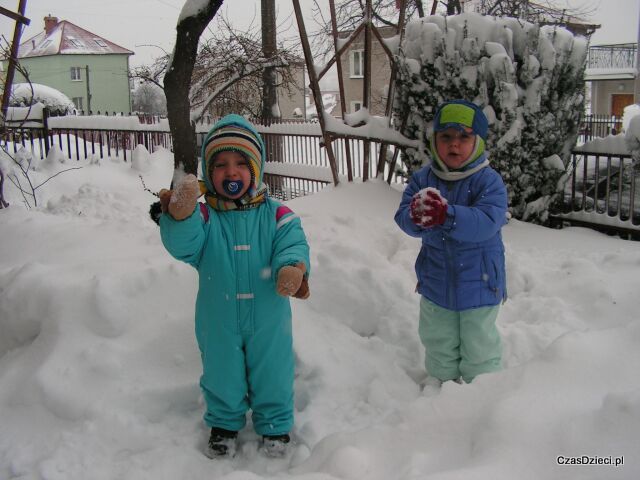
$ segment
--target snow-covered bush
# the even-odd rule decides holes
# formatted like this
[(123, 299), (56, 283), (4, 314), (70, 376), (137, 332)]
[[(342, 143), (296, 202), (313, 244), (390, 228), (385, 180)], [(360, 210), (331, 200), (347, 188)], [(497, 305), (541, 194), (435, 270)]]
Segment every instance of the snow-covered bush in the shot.
[(41, 103), (48, 108), (49, 112), (55, 115), (63, 115), (74, 112), (75, 106), (71, 100), (63, 93), (53, 88), (43, 85), (35, 83), (17, 83), (12, 86), (12, 92), (10, 98), (9, 105), (13, 107), (26, 107)]
[(622, 126), (622, 130), (626, 132), (629, 128), (630, 123), (633, 117), (640, 115), (640, 104), (632, 104), (625, 107), (623, 111)]
[(427, 161), (429, 130), (437, 105), (446, 100), (463, 98), (483, 106), (491, 125), (487, 146), (492, 166), (501, 173), (508, 188), (510, 209), (514, 217), (542, 223), (546, 221), (549, 207), (558, 194), (558, 183), (563, 171), (547, 159), (558, 155), (566, 165), (577, 136), (580, 116), (584, 106), (584, 83), (583, 76), (588, 42), (562, 28), (536, 25), (511, 18), (498, 18), (470, 13), (451, 17), (432, 16), (409, 22), (399, 54), (399, 72), (396, 82), (395, 113), (398, 126), (406, 116), (403, 135), (421, 141), (422, 148), (407, 151), (403, 158), (409, 173)]
[(636, 115), (630, 118), (629, 123), (626, 128), (625, 137), (624, 137), (626, 146), (631, 154), (635, 162), (640, 162), (640, 115)]

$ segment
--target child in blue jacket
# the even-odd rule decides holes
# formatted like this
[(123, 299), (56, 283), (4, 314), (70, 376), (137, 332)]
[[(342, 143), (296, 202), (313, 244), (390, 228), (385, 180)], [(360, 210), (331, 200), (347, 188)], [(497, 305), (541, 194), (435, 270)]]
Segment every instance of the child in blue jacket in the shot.
[(418, 279), (417, 291), (421, 294), (419, 332), (426, 354), (427, 386), (436, 387), (449, 380), (470, 382), (479, 374), (501, 369), (501, 340), (495, 324), (500, 305), (506, 298), (505, 258), (501, 230), (507, 219), (507, 192), (500, 175), (489, 166), (485, 150), (488, 127), (487, 118), (478, 106), (463, 100), (445, 102), (438, 108), (433, 123), (433, 134), (430, 141), (432, 162), (415, 173), (405, 189), (395, 220), (402, 230), (412, 236), (421, 238), (422, 244), (415, 266)]
[[(308, 298), (309, 248), (299, 218), (287, 207), (268, 197), (266, 187), (262, 182), (265, 160), (265, 149), (262, 139), (253, 126), (240, 115), (228, 115), (215, 124), (203, 140), (201, 163), (204, 181), (198, 182), (194, 175), (187, 175), (173, 191), (164, 190), (159, 194), (164, 213), (160, 218), (161, 239), (172, 256), (195, 267), (199, 274), (199, 287), (195, 310), (196, 336), (202, 359), (203, 371), (200, 384), (206, 405), (205, 422), (211, 429), (207, 456), (234, 456), (237, 434), (245, 425), (245, 414), (251, 408), (254, 430), (263, 437), (264, 450), (268, 456), (281, 456), (286, 452), (293, 421), (293, 396), (294, 364), (290, 296)], [(205, 194), (206, 204), (196, 202), (201, 193)]]

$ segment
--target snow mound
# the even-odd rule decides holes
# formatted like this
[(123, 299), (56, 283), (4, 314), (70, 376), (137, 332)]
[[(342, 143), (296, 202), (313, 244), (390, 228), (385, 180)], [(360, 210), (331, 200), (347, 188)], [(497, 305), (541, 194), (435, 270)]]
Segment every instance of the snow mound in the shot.
[[(314, 195), (287, 203), (301, 217), (311, 248), (311, 299), (292, 302), (296, 360), (294, 450), (285, 459), (269, 460), (259, 452), (259, 439), (250, 427), (241, 432), (237, 458), (212, 462), (202, 454), (209, 433), (202, 423), (203, 404), (198, 385), (202, 365), (192, 329), (198, 276), (193, 269), (172, 259), (162, 247), (157, 226), (147, 217), (148, 204), (156, 199), (142, 188), (136, 171), (123, 162), (106, 161), (99, 167), (80, 160), (81, 169), (46, 182), (40, 194), (47, 207), (28, 210), (19, 206), (18, 193), (9, 185), (10, 208), (1, 210), (0, 292), (0, 478), (109, 479), (335, 479), (400, 480), (420, 478), (510, 479), (569, 478), (638, 478), (640, 469), (635, 459), (640, 428), (640, 327), (637, 310), (639, 254), (637, 245), (576, 227), (558, 231), (512, 221), (504, 228), (509, 295), (497, 321), (504, 343), (504, 371), (478, 377), (470, 386), (447, 382), (435, 396), (422, 395), (424, 353), (417, 334), (418, 302), (413, 267), (421, 241), (404, 235), (392, 221), (401, 192), (379, 181), (331, 186)], [(155, 191), (170, 182), (174, 160), (165, 152), (155, 152), (144, 182)], [(625, 457), (623, 466), (558, 466), (558, 456)]]
[(107, 220), (109, 219), (114, 220), (122, 219), (130, 210), (130, 206), (127, 199), (119, 193), (112, 193), (94, 185), (88, 184), (83, 184), (78, 188), (77, 192), (70, 194), (63, 194), (59, 198), (49, 200), (45, 208), (47, 212), (55, 215), (78, 216), (86, 217), (90, 219)]

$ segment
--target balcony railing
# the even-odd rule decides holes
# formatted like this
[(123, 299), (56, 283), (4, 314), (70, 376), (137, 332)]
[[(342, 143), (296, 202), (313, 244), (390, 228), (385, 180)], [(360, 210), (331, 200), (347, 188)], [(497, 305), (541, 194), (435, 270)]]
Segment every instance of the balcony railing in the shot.
[(594, 46), (590, 47), (588, 53), (587, 68), (592, 69), (623, 69), (636, 67), (637, 53), (637, 44), (619, 44), (617, 45), (610, 45)]

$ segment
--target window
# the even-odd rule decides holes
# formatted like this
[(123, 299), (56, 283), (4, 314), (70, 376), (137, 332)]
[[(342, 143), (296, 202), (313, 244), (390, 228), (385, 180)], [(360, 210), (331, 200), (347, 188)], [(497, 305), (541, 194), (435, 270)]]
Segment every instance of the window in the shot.
[(354, 113), (358, 111), (362, 108), (362, 102), (360, 101), (351, 101), (350, 104), (350, 113)]
[(82, 80), (81, 73), (81, 67), (71, 67), (70, 72), (72, 82), (73, 81), (80, 81)]
[(83, 110), (83, 97), (73, 97), (73, 99), (72, 100), (77, 110)]
[(362, 78), (364, 75), (364, 50), (352, 50), (350, 53), (350, 78)]
[(78, 48), (83, 48), (84, 46), (84, 44), (80, 41), (76, 39), (73, 37), (70, 36), (66, 38), (72, 45)]
[(46, 40), (38, 47), (41, 49), (46, 49), (50, 44), (51, 46), (52, 40)]
[(108, 46), (103, 40), (98, 38), (95, 38), (93, 39), (96, 44), (101, 47), (108, 47)]

